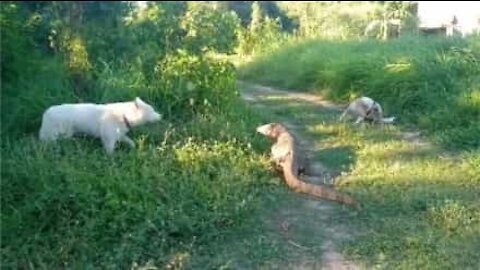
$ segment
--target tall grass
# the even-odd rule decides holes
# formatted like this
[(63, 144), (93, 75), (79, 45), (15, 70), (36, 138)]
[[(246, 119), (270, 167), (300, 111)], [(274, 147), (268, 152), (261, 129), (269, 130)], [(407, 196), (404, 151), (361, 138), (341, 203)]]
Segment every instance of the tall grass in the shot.
[[(1, 255), (2, 269), (91, 269), (123, 269), (153, 261), (153, 265), (166, 268), (177, 254), (188, 254), (190, 259), (182, 264), (196, 263), (200, 257), (208, 257), (210, 248), (220, 246), (226, 234), (233, 234), (245, 225), (264, 199), (259, 195), (270, 189), (268, 162), (259, 152), (265, 150), (253, 131), (259, 122), (258, 116), (238, 102), (235, 73), (232, 64), (181, 51), (171, 53), (134, 44), (135, 49), (155, 56), (152, 64), (143, 54), (132, 60), (120, 55), (115, 59), (100, 59), (93, 56), (109, 53), (96, 48), (82, 47), (82, 40), (74, 44), (72, 55), (49, 54), (39, 49), (41, 43), (34, 40), (26, 22), (28, 17), (23, 18), (16, 3), (3, 4), (0, 16), (2, 49), (1, 130), (0, 152), (1, 156)], [(138, 95), (166, 117), (159, 123), (134, 129), (129, 134), (137, 145), (133, 150), (120, 143), (112, 156), (106, 155), (99, 139), (81, 136), (48, 144), (41, 143), (37, 136), (43, 113), (50, 105), (81, 102), (104, 103), (131, 100)], [(87, 61), (95, 59), (83, 70), (72, 73), (72, 61)], [(83, 42), (87, 44), (104, 37), (84, 35)], [(206, 266), (217, 267), (223, 260), (213, 258)], [(171, 22), (162, 27), (167, 30), (175, 27)], [(122, 39), (112, 39), (121, 44)], [(90, 28), (102, 27), (94, 24)]]
[[(238, 112), (216, 117), (199, 117), (182, 124), (172, 122), (143, 128), (132, 132), (138, 147), (132, 150), (121, 145), (112, 158), (105, 155), (99, 141), (91, 138), (78, 138), (62, 141), (57, 145), (40, 144), (35, 137), (28, 136), (18, 139), (4, 139), (2, 143), (1, 195), (2, 213), (2, 264), (5, 269), (27, 268), (31, 266), (38, 268), (72, 268), (99, 267), (105, 269), (128, 268), (133, 263), (144, 264), (151, 259), (158, 266), (166, 265), (170, 257), (180, 252), (189, 253), (195, 263), (199, 250), (208, 250), (208, 245), (218, 245), (217, 241), (227, 232), (232, 233), (243, 225), (261, 204), (262, 194), (269, 185), (268, 161), (259, 153), (263, 144), (252, 136), (256, 118), (252, 113), (237, 106)], [(249, 115), (251, 120), (244, 120), (242, 115)]]
[[(265, 147), (253, 131), (260, 121), (256, 114), (239, 103), (236, 96), (235, 75), (230, 65), (203, 60), (178, 58), (164, 66), (167, 71), (156, 83), (148, 83), (140, 71), (134, 66), (109, 70), (108, 66), (100, 69), (94, 87), (81, 95), (73, 91), (62, 63), (54, 59), (39, 56), (32, 60), (33, 69), (23, 77), (8, 82), (2, 89), (1, 192), (2, 256), (2, 267), (6, 269), (38, 268), (45, 269), (72, 268), (97, 268), (108, 269), (129, 268), (134, 262), (141, 266), (151, 261), (157, 266), (166, 268), (171, 258), (181, 254), (189, 254), (189, 259), (182, 264), (196, 263), (199, 258), (205, 257), (210, 246), (218, 246), (226, 233), (232, 234), (244, 226), (263, 202), (263, 192), (270, 189), (268, 162), (261, 153)], [(137, 95), (142, 97), (166, 117), (160, 123), (137, 128), (129, 132), (136, 144), (135, 150), (119, 144), (114, 155), (107, 158), (99, 139), (87, 137), (76, 137), (53, 144), (42, 144), (37, 137), (43, 111), (50, 105), (71, 102), (109, 102), (129, 100)], [(224, 260), (216, 259), (210, 265), (216, 268)]]
[(476, 148), (480, 146), (480, 126), (478, 122), (480, 115), (479, 97), (480, 93), (480, 40), (477, 36), (467, 39), (443, 39), (403, 38), (387, 42), (371, 41), (347, 41), (343, 42), (311, 41), (290, 45), (274, 53), (259, 56), (251, 63), (241, 67), (241, 75), (243, 79), (285, 88), (319, 93), (333, 100), (347, 102), (355, 97), (363, 95), (369, 96), (377, 100), (382, 104), (387, 115), (396, 115), (400, 123), (417, 125), (426, 130), (440, 143), (452, 148)]
[[(312, 226), (311, 232), (301, 244), (308, 244), (311, 253), (302, 249), (302, 261), (309, 261), (309, 255), (315, 259), (322, 255), (323, 251), (311, 252), (326, 242), (313, 240), (323, 233), (331, 234), (331, 230), (350, 232), (353, 237), (341, 244), (345, 253), (365, 266), (365, 269), (477, 269), (480, 265), (480, 255), (477, 251), (480, 247), (480, 150), (455, 153), (447, 152), (429, 143), (409, 140), (400, 133), (403, 129), (396, 127), (385, 129), (372, 126), (365, 128), (338, 122), (338, 112), (310, 102), (299, 100), (288, 94), (260, 92), (262, 110), (274, 121), (294, 121), (296, 129), (309, 146), (312, 160), (318, 160), (330, 171), (339, 175), (335, 180), (338, 187), (354, 196), (362, 205), (362, 211), (346, 213), (337, 208), (328, 215), (328, 220), (331, 224), (312, 222), (312, 215), (317, 216), (316, 212), (302, 211), (297, 226)], [(243, 91), (251, 94), (256, 92), (255, 88), (245, 84)], [(306, 234), (303, 230), (297, 229), (298, 234)]]

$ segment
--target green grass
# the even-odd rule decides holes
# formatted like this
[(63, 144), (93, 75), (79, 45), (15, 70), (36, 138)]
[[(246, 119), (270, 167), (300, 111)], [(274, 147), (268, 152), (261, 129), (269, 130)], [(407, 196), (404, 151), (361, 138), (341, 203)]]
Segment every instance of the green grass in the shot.
[[(20, 19), (5, 13), (2, 6), (2, 68), (0, 152), (1, 156), (1, 260), (3, 269), (123, 269), (150, 263), (162, 269), (172, 265), (184, 268), (220, 268), (225, 264), (252, 260), (257, 262), (276, 255), (278, 250), (268, 250), (269, 241), (256, 239), (260, 228), (257, 217), (263, 206), (279, 193), (278, 180), (271, 175), (268, 161), (264, 155), (267, 145), (254, 132), (260, 118), (237, 100), (233, 65), (220, 61), (215, 61), (199, 55), (172, 54), (165, 59), (162, 50), (141, 48), (156, 58), (159, 73), (149, 79), (146, 73), (154, 73), (154, 69), (146, 70), (141, 56), (133, 62), (120, 53), (113, 59), (96, 59), (94, 55), (103, 51), (89, 48), (89, 58), (94, 64), (91, 70), (82, 72), (79, 80), (74, 79), (61, 54), (52, 55), (42, 51)], [(121, 143), (113, 156), (107, 156), (99, 139), (80, 137), (60, 141), (56, 144), (43, 144), (37, 138), (43, 112), (51, 105), (75, 102), (105, 103), (131, 100), (136, 96), (141, 97), (165, 117), (161, 122), (132, 130), (128, 135), (137, 142), (134, 150)], [(93, 37), (84, 37), (86, 42), (91, 42)]]
[(480, 127), (477, 123), (480, 118), (480, 54), (480, 38), (473, 37), (466, 40), (447, 39), (404, 38), (387, 42), (373, 41), (307, 41), (288, 45), (284, 48), (273, 53), (258, 56), (251, 62), (240, 67), (241, 78), (245, 80), (288, 89), (318, 93), (330, 99), (345, 103), (355, 97), (365, 95), (373, 98), (381, 103), (387, 116), (393, 115), (397, 117), (399, 123), (418, 127), (428, 132), (434, 141), (451, 149), (470, 149), (479, 147)]
[[(479, 245), (478, 150), (443, 155), (443, 148), (419, 149), (400, 140), (395, 129), (383, 132), (372, 129), (359, 130), (333, 123), (338, 113), (304, 104), (272, 100), (267, 103), (270, 112), (254, 112), (236, 101), (235, 73), (231, 65), (202, 57), (175, 53), (165, 58), (161, 49), (145, 49), (145, 54), (132, 62), (120, 53), (116, 59), (96, 59), (95, 55), (104, 55), (102, 49), (86, 47), (93, 65), (80, 81), (73, 80), (61, 54), (49, 55), (22, 25), (24, 21), (6, 14), (2, 19), (2, 49), (1, 148), (1, 262), (4, 269), (120, 269), (151, 264), (161, 268), (213, 269), (244, 268), (290, 269), (304, 259), (321, 260), (323, 243), (334, 226), (350, 226), (364, 234), (344, 246), (348, 255), (387, 268), (427, 268), (456, 266), (475, 267)], [(478, 125), (471, 125), (478, 115), (478, 40), (466, 41), (401, 41), (390, 43), (365, 42), (327, 43), (309, 42), (262, 58), (241, 70), (245, 78), (274, 85), (321, 92), (332, 99), (344, 101), (351, 96), (365, 93), (380, 100), (389, 114), (397, 114), (403, 124), (419, 124), (445, 145), (465, 149), (478, 147)], [(342, 189), (358, 196), (366, 208), (361, 214), (334, 205), (326, 214), (322, 203), (313, 204), (299, 196), (293, 196), (278, 176), (272, 174), (266, 155), (269, 143), (254, 131), (256, 126), (274, 118), (289, 118), (296, 115), (305, 129), (304, 136), (314, 141), (319, 150), (314, 157), (338, 174), (344, 173)], [(76, 138), (49, 145), (40, 143), (37, 138), (42, 112), (50, 105), (69, 102), (107, 102), (131, 99), (139, 95), (168, 117), (160, 123), (135, 129), (130, 134), (138, 146), (133, 150), (122, 144), (112, 157), (106, 156), (98, 139)], [(284, 220), (292, 223), (288, 238), (280, 233)], [(287, 238), (309, 247), (305, 251), (289, 244)], [(158, 62), (154, 68), (148, 64), (154, 57)], [(85, 43), (95, 41), (85, 35)], [(447, 109), (453, 103), (453, 113)]]
[[(296, 125), (304, 138), (311, 140), (314, 145), (310, 149), (315, 151), (313, 158), (320, 161), (331, 170), (341, 174), (337, 179), (339, 188), (352, 194), (361, 202), (363, 209), (356, 215), (332, 214), (348, 220), (344, 223), (332, 224), (332, 226), (346, 225), (356, 236), (353, 240), (342, 243), (343, 251), (348, 257), (365, 263), (368, 269), (477, 269), (480, 265), (480, 203), (480, 152), (476, 150), (449, 152), (427, 141), (419, 144), (404, 139), (403, 128), (393, 126), (383, 129), (376, 126), (355, 126), (351, 123), (340, 123), (336, 120), (341, 112), (305, 102), (286, 98), (280, 99), (279, 95), (266, 97), (260, 103), (265, 106), (263, 111), (266, 116), (271, 112), (270, 121), (287, 121)], [(243, 86), (245, 92), (255, 92), (253, 87)], [(302, 222), (309, 223), (306, 213)]]
[[(185, 124), (165, 123), (141, 128), (131, 133), (137, 144), (137, 148), (133, 150), (122, 144), (111, 158), (106, 156), (99, 141), (91, 138), (77, 138), (60, 141), (60, 145), (42, 144), (35, 138), (27, 136), (19, 139), (7, 139), (2, 141), (2, 197), (2, 266), (6, 269), (29, 268), (91, 268), (115, 269), (130, 267), (133, 262), (143, 265), (150, 259), (156, 266), (164, 266), (174, 257), (184, 253), (187, 257), (183, 264), (217, 267), (229, 260), (223, 251), (212, 255), (210, 251), (221, 245), (235, 234), (249, 232), (245, 229), (266, 198), (263, 193), (275, 193), (276, 185), (272, 185), (272, 178), (267, 160), (263, 154), (264, 143), (251, 135), (259, 118), (238, 104), (236, 113), (214, 117), (199, 117)], [(263, 245), (246, 237), (246, 245)], [(214, 137), (203, 130), (217, 134)]]

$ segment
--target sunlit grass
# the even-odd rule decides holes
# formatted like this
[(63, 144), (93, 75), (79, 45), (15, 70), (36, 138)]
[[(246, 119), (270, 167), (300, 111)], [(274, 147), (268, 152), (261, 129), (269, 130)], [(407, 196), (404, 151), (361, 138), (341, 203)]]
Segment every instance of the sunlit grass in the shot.
[(225, 263), (233, 251), (211, 255), (209, 251), (232, 239), (231, 235), (243, 233), (248, 245), (258, 249), (264, 245), (249, 237), (256, 235), (246, 227), (266, 200), (265, 193), (275, 194), (277, 182), (270, 173), (268, 160), (263, 153), (263, 142), (252, 133), (259, 120), (254, 113), (238, 104), (237, 111), (212, 117), (199, 117), (189, 122), (152, 125), (133, 131), (131, 135), (136, 144), (135, 150), (121, 144), (112, 156), (106, 156), (99, 140), (87, 137), (61, 140), (56, 144), (43, 144), (34, 136), (2, 140), (1, 200), (2, 208), (2, 266), (8, 269), (24, 268), (33, 265), (46, 268), (93, 267), (112, 268), (152, 264), (159, 267), (175, 264), (186, 266), (194, 265), (217, 267)]
[(479, 147), (480, 125), (476, 125), (480, 116), (480, 108), (477, 101), (480, 71), (478, 37), (472, 37), (468, 39), (447, 39), (403, 38), (386, 42), (372, 41), (310, 41), (291, 44), (273, 53), (258, 56), (252, 61), (241, 65), (239, 69), (242, 79), (280, 88), (286, 88), (299, 92), (306, 91), (319, 94), (337, 102), (346, 103), (359, 96), (369, 96), (381, 103), (387, 117), (396, 115), (398, 124), (417, 126), (428, 134), (433, 143), (452, 149), (470, 149)]
[[(344, 251), (351, 257), (383, 269), (449, 269), (453, 268), (474, 269), (479, 266), (480, 257), (477, 251), (480, 246), (480, 151), (449, 152), (429, 142), (428, 138), (412, 135), (399, 126), (382, 127), (368, 124), (356, 126), (351, 122), (341, 123), (337, 121), (340, 112), (331, 110), (306, 102), (285, 98), (275, 98), (275, 102), (266, 95), (261, 95), (263, 111), (271, 113), (271, 121), (287, 121), (295, 124), (299, 132), (313, 144), (314, 158), (332, 170), (338, 172), (336, 182), (339, 188), (352, 193), (362, 204), (364, 208), (358, 215), (349, 219), (348, 224), (350, 230), (358, 232), (360, 236), (348, 243), (344, 244)], [(244, 86), (244, 90), (248, 93), (254, 91), (252, 87)]]

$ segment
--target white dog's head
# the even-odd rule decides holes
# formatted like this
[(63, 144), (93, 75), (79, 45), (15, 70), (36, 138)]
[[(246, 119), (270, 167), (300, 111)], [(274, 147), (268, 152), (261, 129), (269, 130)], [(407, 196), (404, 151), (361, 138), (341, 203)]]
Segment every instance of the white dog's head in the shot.
[(256, 131), (261, 134), (265, 135), (267, 137), (274, 139), (278, 138), (278, 137), (281, 133), (285, 131), (285, 129), (281, 124), (277, 123), (268, 123), (270, 124), (265, 124), (258, 127), (257, 127)]
[(162, 115), (156, 112), (152, 106), (146, 103), (138, 97), (137, 96), (134, 102), (141, 115), (142, 122), (156, 122), (162, 119)]
[(382, 121), (383, 117), (383, 111), (381, 105), (376, 102), (372, 102), (374, 103), (370, 105), (370, 109), (366, 112), (366, 117), (373, 120), (373, 121), (380, 122)]

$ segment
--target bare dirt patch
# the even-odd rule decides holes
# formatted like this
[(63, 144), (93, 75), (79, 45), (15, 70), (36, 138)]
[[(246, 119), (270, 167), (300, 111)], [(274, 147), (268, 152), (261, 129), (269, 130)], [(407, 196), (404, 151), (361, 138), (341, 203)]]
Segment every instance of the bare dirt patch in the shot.
[[(284, 241), (290, 246), (292, 258), (289, 258), (292, 262), (288, 269), (361, 269), (360, 264), (356, 262), (348, 261), (337, 249), (337, 243), (351, 238), (354, 233), (350, 231), (344, 226), (330, 226), (328, 221), (335, 215), (336, 208), (330, 202), (305, 199), (301, 202), (300, 207), (286, 209), (280, 213), (276, 213), (270, 222), (276, 223), (277, 233), (283, 236)], [(268, 105), (262, 103), (262, 101), (274, 99), (287, 99), (321, 106), (329, 110), (339, 111), (344, 107), (322, 99), (322, 98), (315, 95), (277, 90), (269, 87), (240, 83), (241, 88), (249, 87), (249, 91), (242, 91), (241, 95), (244, 100), (251, 103), (259, 109), (268, 109)], [(299, 139), (302, 147), (310, 157), (316, 149), (312, 149), (313, 142), (301, 135), (302, 125), (291, 119), (282, 119), (282, 123)], [(324, 241), (319, 245), (322, 256), (316, 258), (304, 255), (315, 248), (295, 238), (303, 239), (300, 234), (309, 234), (321, 230), (324, 235)], [(332, 184), (332, 173), (320, 162), (311, 160), (311, 165), (314, 169), (315, 175), (304, 179), (305, 181), (323, 184)]]

